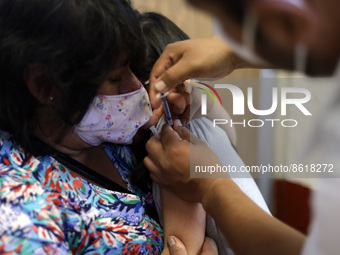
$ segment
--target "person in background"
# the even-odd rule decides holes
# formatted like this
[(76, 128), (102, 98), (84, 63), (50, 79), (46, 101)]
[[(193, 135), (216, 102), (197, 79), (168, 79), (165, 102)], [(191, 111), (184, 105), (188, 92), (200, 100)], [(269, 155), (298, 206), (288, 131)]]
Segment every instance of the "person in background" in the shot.
[[(151, 88), (150, 94), (154, 108), (160, 102), (153, 96), (158, 92), (164, 92), (174, 87), (189, 77), (222, 77), (240, 67), (261, 67), (268, 66), (303, 72), (310, 75), (334, 75), (338, 86), (339, 80), (338, 64), (340, 53), (340, 46), (339, 16), (336, 10), (340, 7), (340, 3), (329, 0), (293, 1), (287, 0), (269, 1), (265, 0), (241, 1), (216, 1), (191, 0), (191, 2), (217, 16), (220, 23), (217, 27), (223, 37), (235, 51), (218, 38), (206, 39), (176, 43), (168, 47), (155, 65), (150, 76)], [(322, 162), (332, 163), (336, 168), (334, 178), (319, 179), (319, 183), (312, 202), (313, 218), (310, 231), (307, 237), (265, 213), (243, 194), (231, 179), (189, 179), (190, 163), (200, 165), (210, 165), (221, 164), (215, 154), (203, 143), (184, 128), (177, 125), (172, 129), (165, 125), (161, 134), (161, 141), (151, 138), (147, 146), (149, 155), (145, 160), (153, 179), (168, 188), (174, 190), (183, 199), (193, 202), (201, 202), (205, 210), (212, 215), (236, 254), (274, 254), (333, 255), (339, 253), (339, 244), (338, 240), (340, 224), (337, 216), (340, 212), (339, 143), (339, 133), (337, 129), (340, 114), (339, 95), (334, 95), (328, 113), (321, 122), (323, 126), (318, 133), (313, 146), (323, 146), (324, 152)], [(177, 238), (169, 237), (170, 251), (173, 247), (177, 254), (185, 254), (185, 250)], [(171, 58), (177, 61), (166, 62)], [(234, 158), (229, 158), (231, 165)]]
[[(215, 221), (207, 214), (206, 227), (203, 221), (200, 228), (197, 224), (201, 222), (196, 220), (199, 214), (201, 219), (205, 220), (205, 212), (200, 205), (186, 202), (174, 195), (171, 190), (165, 189), (159, 190), (158, 185), (153, 185), (153, 193), (155, 201), (162, 205), (159, 209), (163, 208), (163, 212), (159, 212), (159, 216), (164, 218), (165, 226), (164, 224), (165, 240), (170, 235), (176, 235), (184, 242), (189, 254), (193, 252), (193, 247), (196, 247), (196, 253), (199, 246), (197, 240), (203, 240), (204, 234), (214, 239), (217, 244), (219, 254), (232, 254), (229, 247), (222, 234), (216, 227)], [(143, 81), (147, 80), (154, 64), (168, 44), (175, 42), (189, 39), (189, 37), (177, 26), (170, 20), (161, 14), (150, 12), (138, 14), (142, 30), (145, 38), (147, 51), (146, 59), (143, 66), (134, 69), (135, 75)], [(208, 113), (207, 118), (200, 115), (200, 109), (193, 106), (195, 101), (199, 102), (197, 105), (200, 107), (200, 95), (193, 92), (198, 84), (191, 81), (191, 87), (186, 89), (192, 91), (191, 95), (192, 97), (190, 107), (192, 118), (187, 126), (192, 132), (205, 141), (210, 148), (217, 153), (222, 160), (227, 155), (231, 156), (236, 153), (231, 142), (232, 140), (236, 141), (235, 130), (223, 130), (219, 128), (212, 128), (212, 123), (208, 117), (228, 119), (230, 118), (228, 114), (222, 106), (215, 106), (213, 110)], [(246, 193), (252, 200), (269, 213), (268, 209), (254, 181), (249, 174), (236, 182)], [(168, 96), (170, 100), (174, 100), (177, 93), (172, 91)], [(161, 119), (158, 128), (160, 130), (165, 121)], [(199, 239), (194, 236), (201, 236)]]

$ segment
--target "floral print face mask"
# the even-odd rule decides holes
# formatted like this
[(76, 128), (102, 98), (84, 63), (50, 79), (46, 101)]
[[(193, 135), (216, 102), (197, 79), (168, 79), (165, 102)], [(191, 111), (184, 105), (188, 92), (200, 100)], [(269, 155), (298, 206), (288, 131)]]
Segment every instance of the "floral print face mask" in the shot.
[(74, 131), (82, 140), (91, 145), (97, 146), (104, 142), (110, 142), (120, 144), (131, 144), (133, 139), (139, 128), (145, 124), (152, 117), (152, 110), (147, 92), (143, 86), (141, 85), (140, 89), (125, 94), (108, 96), (102, 95), (96, 96), (91, 104), (89, 109), (80, 123), (74, 127)]

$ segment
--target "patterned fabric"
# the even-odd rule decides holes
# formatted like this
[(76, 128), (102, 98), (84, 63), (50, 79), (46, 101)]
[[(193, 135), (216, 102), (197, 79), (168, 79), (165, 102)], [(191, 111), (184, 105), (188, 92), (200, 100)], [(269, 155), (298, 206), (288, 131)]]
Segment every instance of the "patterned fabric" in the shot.
[(147, 92), (143, 86), (141, 85), (140, 89), (125, 94), (113, 95), (109, 96), (105, 95), (96, 96), (91, 104), (90, 108), (80, 123), (75, 127), (75, 131), (83, 140), (89, 144), (96, 146), (104, 142), (109, 142), (123, 144), (131, 144), (132, 140), (139, 128), (145, 124), (152, 117), (152, 110)]
[(120, 193), (99, 187), (78, 177), (65, 168), (50, 156), (34, 157), (22, 151), (12, 140), (8, 133), (0, 131), (0, 254), (12, 254), (16, 253), (25, 254), (156, 254), (161, 253), (163, 246), (163, 230), (159, 224), (145, 214), (145, 203), (153, 204), (151, 193), (145, 194), (131, 183), (129, 179), (130, 169), (134, 162), (131, 152), (127, 146), (104, 145), (105, 150), (119, 171), (128, 188), (133, 194)]

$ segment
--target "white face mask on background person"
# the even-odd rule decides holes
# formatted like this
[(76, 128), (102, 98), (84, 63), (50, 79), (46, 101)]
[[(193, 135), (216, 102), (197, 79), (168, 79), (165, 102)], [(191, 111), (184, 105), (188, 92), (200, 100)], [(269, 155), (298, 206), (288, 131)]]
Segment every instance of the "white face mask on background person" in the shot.
[[(255, 53), (255, 41), (257, 24), (257, 20), (255, 16), (248, 13), (246, 14), (242, 29), (242, 44), (235, 41), (224, 29), (221, 23), (216, 18), (212, 20), (214, 34), (219, 37), (223, 40), (232, 48), (235, 53), (245, 60), (253, 64), (261, 66), (269, 66), (268, 62), (263, 59)], [(306, 46), (302, 43), (298, 43), (295, 48), (294, 55), (294, 71), (300, 73), (305, 74), (306, 69), (307, 55), (308, 51)], [(303, 5), (300, 0), (281, 0), (287, 2), (301, 9)], [(281, 1), (279, 0), (272, 0), (275, 1)]]
[(213, 17), (212, 23), (213, 27), (213, 31), (216, 36), (220, 38), (228, 44), (238, 56), (251, 63), (257, 65), (268, 65), (267, 62), (257, 55), (254, 50), (255, 46), (255, 36), (257, 24), (257, 20), (253, 15), (247, 14), (243, 26), (242, 31), (242, 43), (237, 42), (224, 30), (223, 26), (220, 21)]
[(152, 110), (147, 92), (142, 85), (139, 89), (125, 94), (107, 96), (105, 95), (99, 95), (95, 97), (90, 106), (89, 109), (80, 123), (74, 127), (74, 131), (82, 140), (91, 145), (97, 146), (104, 142), (110, 142), (120, 144), (131, 144), (133, 139), (139, 128), (149, 121), (152, 115)]

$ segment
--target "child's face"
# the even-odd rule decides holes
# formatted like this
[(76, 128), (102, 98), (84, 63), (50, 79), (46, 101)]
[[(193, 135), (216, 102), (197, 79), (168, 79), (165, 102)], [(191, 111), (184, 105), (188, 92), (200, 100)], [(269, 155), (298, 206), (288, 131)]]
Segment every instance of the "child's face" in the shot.
[(136, 90), (140, 88), (140, 82), (130, 69), (130, 63), (129, 58), (123, 55), (120, 60), (118, 65), (111, 71), (104, 82), (100, 87), (97, 94), (100, 95), (112, 95), (125, 94)]
[(74, 127), (74, 132), (85, 142), (93, 146), (97, 146), (104, 142), (108, 142), (120, 144), (131, 144), (134, 136), (140, 127), (144, 125), (151, 117), (152, 114), (149, 99), (146, 91), (133, 73), (130, 68), (129, 58), (123, 56), (119, 59), (118, 64), (108, 75), (106, 79), (99, 89), (96, 96), (90, 106), (82, 120), (79, 124)]

